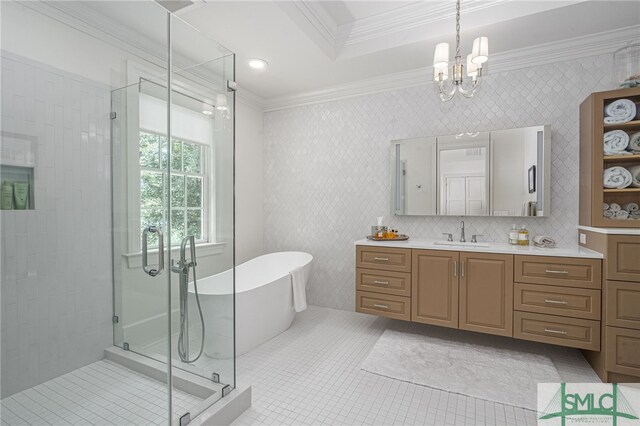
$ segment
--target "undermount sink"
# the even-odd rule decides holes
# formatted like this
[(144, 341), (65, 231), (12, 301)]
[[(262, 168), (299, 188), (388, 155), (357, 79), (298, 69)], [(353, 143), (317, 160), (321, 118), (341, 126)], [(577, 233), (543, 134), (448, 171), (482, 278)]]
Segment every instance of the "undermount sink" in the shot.
[(440, 241), (435, 241), (435, 245), (457, 246), (460, 247), (489, 247), (489, 244), (484, 242), (464, 242), (454, 241), (438, 240)]

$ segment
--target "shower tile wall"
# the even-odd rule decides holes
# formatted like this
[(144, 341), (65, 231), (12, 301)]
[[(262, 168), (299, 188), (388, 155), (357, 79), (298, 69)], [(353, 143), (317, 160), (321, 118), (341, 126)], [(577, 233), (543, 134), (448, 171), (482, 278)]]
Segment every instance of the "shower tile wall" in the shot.
[(553, 236), (560, 245), (576, 245), (576, 229), (578, 222), (578, 144), (579, 104), (590, 92), (611, 89), (611, 55), (603, 55), (507, 72), (488, 74), (474, 100), (456, 99), (449, 103), (440, 102), (433, 85), (396, 90), (377, 94), (266, 113), (264, 122), (265, 196), (265, 247), (267, 251), (302, 250), (310, 252), (315, 259), (307, 294), (310, 304), (350, 310), (354, 308), (354, 241), (364, 237), (377, 216), (385, 215), (385, 223), (395, 225), (413, 238), (440, 238), (442, 232), (457, 232), (459, 218), (415, 217), (390, 217), (389, 145), (391, 140), (414, 137), (550, 124), (552, 145), (552, 172), (551, 217), (534, 219), (489, 218), (466, 217), (467, 235), (483, 234), (488, 241), (504, 241), (511, 223), (526, 224), (533, 235), (544, 234)]
[(110, 93), (107, 87), (6, 52), (2, 52), (2, 130), (37, 138), (35, 177), (35, 210), (21, 211), (2, 211), (1, 332), (1, 384), (3, 397), (58, 376), (102, 358), (103, 349), (112, 344), (111, 220), (110, 185), (110, 146), (109, 129)]

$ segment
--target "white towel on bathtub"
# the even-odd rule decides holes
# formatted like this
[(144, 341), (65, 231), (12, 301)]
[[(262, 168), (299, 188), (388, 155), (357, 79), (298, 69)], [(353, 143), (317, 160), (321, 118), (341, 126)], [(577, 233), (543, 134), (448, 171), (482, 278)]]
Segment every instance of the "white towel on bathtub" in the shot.
[(301, 312), (307, 308), (306, 293), (306, 283), (307, 279), (304, 267), (299, 267), (290, 272), (292, 282), (293, 292), (293, 296), (294, 308), (296, 312)]

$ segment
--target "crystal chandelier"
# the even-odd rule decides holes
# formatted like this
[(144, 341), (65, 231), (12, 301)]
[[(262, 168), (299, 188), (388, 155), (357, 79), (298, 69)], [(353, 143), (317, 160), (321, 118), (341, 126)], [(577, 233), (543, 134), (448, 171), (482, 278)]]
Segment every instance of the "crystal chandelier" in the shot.
[(437, 44), (435, 49), (433, 66), (434, 70), (434, 79), (438, 83), (439, 91), (439, 96), (442, 101), (448, 101), (452, 99), (457, 92), (468, 98), (473, 97), (479, 87), (479, 82), (482, 75), (482, 66), (488, 59), (488, 37), (479, 37), (474, 40), (471, 54), (467, 55), (466, 60), (466, 71), (467, 75), (471, 80), (471, 84), (465, 88), (463, 84), (463, 77), (465, 69), (460, 52), (460, 0), (456, 0), (456, 54), (454, 62), (451, 68), (452, 79), (450, 84), (445, 83), (449, 78), (449, 43), (441, 43)]

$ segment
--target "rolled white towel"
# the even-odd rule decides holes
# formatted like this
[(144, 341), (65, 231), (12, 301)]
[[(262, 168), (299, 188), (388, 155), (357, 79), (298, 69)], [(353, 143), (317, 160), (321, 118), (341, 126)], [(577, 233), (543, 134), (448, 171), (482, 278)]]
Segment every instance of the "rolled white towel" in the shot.
[(630, 219), (640, 220), (640, 211), (635, 211), (631, 213), (630, 214)]
[(639, 210), (640, 206), (637, 204), (639, 203), (631, 202), (623, 205), (622, 208), (624, 210), (631, 214), (632, 213)]
[(603, 212), (603, 216), (610, 219), (614, 218), (615, 214), (615, 212), (611, 210), (606, 210)]
[(635, 154), (640, 154), (640, 132), (635, 132), (637, 133), (633, 133), (630, 137), (629, 144), (627, 148), (627, 150)]
[(628, 219), (629, 215), (629, 213), (628, 212), (624, 210), (620, 210), (620, 211), (615, 212), (615, 219), (624, 220)]
[(603, 210), (608, 210), (610, 207), (610, 205), (606, 203), (603, 203)]
[(616, 212), (620, 210), (621, 210), (621, 206), (617, 203), (611, 203), (609, 209), (615, 213)]
[(556, 247), (556, 243), (554, 239), (552, 237), (548, 236), (535, 236), (533, 239), (534, 245), (538, 247), (549, 248), (554, 248)]
[(631, 155), (631, 153), (626, 150), (629, 145), (629, 135), (625, 132), (621, 130), (612, 130), (604, 134), (604, 155)]
[(633, 120), (636, 115), (636, 106), (634, 102), (628, 99), (618, 99), (605, 107), (605, 116), (604, 120), (605, 124), (615, 124), (624, 123)]
[(635, 165), (627, 168), (627, 170), (631, 176), (632, 180), (630, 185), (637, 188), (640, 188), (640, 165)]
[(618, 166), (614, 166), (604, 170), (604, 188), (616, 188), (620, 189), (625, 188), (631, 185), (632, 181), (632, 175), (628, 170), (623, 167)]

